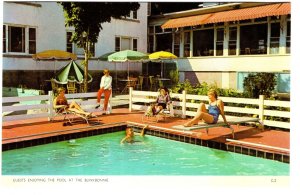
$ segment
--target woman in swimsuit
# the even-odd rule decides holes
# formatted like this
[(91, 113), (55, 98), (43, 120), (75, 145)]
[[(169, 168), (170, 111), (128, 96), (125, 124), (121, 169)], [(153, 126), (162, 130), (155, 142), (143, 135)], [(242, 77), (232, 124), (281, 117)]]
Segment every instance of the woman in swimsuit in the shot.
[(55, 98), (53, 102), (54, 108), (57, 109), (65, 107), (68, 110), (75, 112), (79, 114), (83, 114), (84, 115), (89, 116), (92, 114), (88, 112), (86, 112), (74, 101), (69, 104), (68, 104), (67, 100), (65, 96), (65, 89), (62, 87), (61, 87), (57, 89), (57, 94), (58, 94)]
[(153, 114), (155, 114), (159, 113), (162, 110), (167, 108), (167, 106), (171, 104), (171, 99), (169, 95), (168, 90), (167, 88), (161, 88), (159, 91), (160, 93), (157, 98), (156, 101), (157, 105), (156, 103), (156, 113)]
[(213, 124), (217, 123), (220, 113), (225, 123), (229, 124), (226, 119), (224, 112), (224, 104), (222, 100), (218, 99), (217, 98), (217, 92), (214, 90), (210, 90), (208, 93), (209, 104), (208, 109), (208, 113), (207, 111), (204, 103), (200, 103), (199, 107), (195, 116), (193, 119), (184, 124), (185, 127), (189, 127), (199, 123), (199, 120), (203, 120), (205, 122), (209, 124)]

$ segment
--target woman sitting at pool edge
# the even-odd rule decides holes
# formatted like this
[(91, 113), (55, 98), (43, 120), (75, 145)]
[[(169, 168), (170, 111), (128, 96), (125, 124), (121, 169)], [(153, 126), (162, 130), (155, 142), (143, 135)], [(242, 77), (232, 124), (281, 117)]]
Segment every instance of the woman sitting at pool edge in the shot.
[(54, 99), (53, 104), (54, 109), (57, 109), (65, 107), (66, 110), (69, 110), (79, 114), (87, 116), (91, 116), (92, 114), (92, 113), (84, 111), (75, 101), (72, 101), (69, 105), (65, 96), (65, 89), (62, 87), (61, 87), (57, 89), (57, 95)]
[(218, 97), (218, 96), (216, 91), (212, 89), (213, 90), (209, 90), (208, 95), (207, 93), (209, 101), (208, 112), (207, 111), (204, 103), (200, 103), (199, 107), (196, 114), (193, 119), (184, 124), (185, 127), (188, 127), (198, 124), (199, 120), (203, 120), (204, 122), (209, 124), (213, 124), (217, 123), (220, 113), (225, 123), (229, 126), (229, 124), (226, 119), (224, 112), (224, 104), (222, 100), (216, 98)]

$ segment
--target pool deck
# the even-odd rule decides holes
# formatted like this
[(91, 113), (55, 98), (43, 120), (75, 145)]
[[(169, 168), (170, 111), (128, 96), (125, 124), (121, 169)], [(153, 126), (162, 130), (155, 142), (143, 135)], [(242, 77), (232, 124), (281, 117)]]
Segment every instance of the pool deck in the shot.
[[(200, 139), (204, 141), (212, 141), (212, 142), (225, 144), (228, 146), (240, 146), (241, 154), (244, 146), (249, 150), (252, 149), (259, 149), (268, 152), (289, 156), (290, 140), (290, 135), (289, 131), (283, 131), (272, 129), (268, 129), (260, 130), (254, 127), (248, 126), (240, 126), (232, 125), (235, 132), (235, 139), (240, 143), (233, 142), (226, 139), (232, 139), (230, 129), (225, 127), (215, 127), (209, 129), (209, 134), (207, 134), (205, 129), (188, 131), (183, 131), (172, 128), (172, 126), (179, 125), (184, 123), (189, 119), (185, 119), (174, 117), (154, 123), (149, 123), (148, 130), (152, 130), (179, 136), (187, 136), (190, 138)], [(54, 121), (50, 122), (47, 118), (29, 119), (25, 120), (2, 122), (2, 144), (6, 144), (18, 142), (57, 135), (68, 134), (75, 132), (89, 131), (94, 129), (98, 129), (123, 125), (130, 125), (142, 127), (146, 124), (142, 120), (143, 112), (139, 111), (128, 112), (130, 111), (126, 108), (119, 108), (113, 110), (113, 113), (109, 115), (100, 115), (100, 113), (94, 113), (99, 116), (91, 120), (90, 125), (81, 120), (76, 121), (72, 126), (63, 126), (64, 122), (62, 118), (58, 118)]]

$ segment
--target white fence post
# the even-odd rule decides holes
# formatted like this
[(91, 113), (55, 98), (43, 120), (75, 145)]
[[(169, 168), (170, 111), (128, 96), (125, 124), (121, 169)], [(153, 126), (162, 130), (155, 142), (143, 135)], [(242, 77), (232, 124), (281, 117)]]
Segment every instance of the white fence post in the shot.
[(262, 123), (263, 123), (264, 117), (264, 95), (260, 95), (259, 98), (259, 118)]
[(132, 110), (132, 95), (133, 89), (131, 86), (129, 89), (129, 112), (133, 111)]
[(48, 111), (48, 121), (50, 121), (54, 114), (53, 111), (53, 92), (52, 91), (48, 91), (49, 101), (49, 106), (50, 104)]
[(186, 118), (186, 92), (184, 89), (182, 92), (182, 118)]

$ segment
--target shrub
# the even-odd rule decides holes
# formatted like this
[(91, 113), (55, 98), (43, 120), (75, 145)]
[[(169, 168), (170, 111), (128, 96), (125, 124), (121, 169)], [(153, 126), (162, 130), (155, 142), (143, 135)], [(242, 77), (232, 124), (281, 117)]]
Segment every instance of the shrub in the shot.
[(275, 88), (276, 82), (276, 75), (273, 73), (251, 73), (245, 79), (243, 84), (244, 88), (244, 93), (246, 97), (253, 98), (258, 98), (260, 94), (261, 95), (265, 95), (267, 98), (271, 96), (272, 92)]

